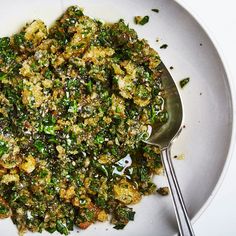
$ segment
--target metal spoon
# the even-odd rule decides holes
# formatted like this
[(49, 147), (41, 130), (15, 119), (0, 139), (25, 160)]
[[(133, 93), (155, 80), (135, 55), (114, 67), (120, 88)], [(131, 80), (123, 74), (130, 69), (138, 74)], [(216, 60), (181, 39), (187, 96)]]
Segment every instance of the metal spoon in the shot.
[[(162, 162), (165, 170), (169, 185), (175, 210), (180, 236), (195, 236), (187, 212), (178, 182), (176, 176), (171, 159), (171, 155), (170, 151), (171, 145), (175, 139), (180, 133), (182, 129), (183, 115), (183, 109), (181, 99), (177, 88), (173, 79), (163, 63), (161, 63), (162, 73), (162, 80), (163, 88), (165, 92), (166, 100), (166, 110), (168, 111), (169, 117), (168, 121), (163, 125), (159, 127), (153, 129), (151, 136), (144, 142), (148, 144), (158, 146), (161, 150)], [(154, 131), (158, 129), (158, 133)]]

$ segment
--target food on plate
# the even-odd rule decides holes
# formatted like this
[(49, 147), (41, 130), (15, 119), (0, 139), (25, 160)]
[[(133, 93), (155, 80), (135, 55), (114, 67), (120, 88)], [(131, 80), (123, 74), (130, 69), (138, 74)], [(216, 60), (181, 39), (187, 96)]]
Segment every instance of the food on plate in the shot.
[(168, 47), (168, 45), (166, 44), (164, 44), (160, 46), (160, 49), (167, 49)]
[(165, 196), (169, 195), (169, 188), (167, 187), (162, 187), (157, 189), (157, 193), (158, 193), (163, 196)]
[(145, 17), (139, 16), (135, 16), (134, 19), (135, 23), (139, 25), (144, 25), (148, 23), (149, 21), (149, 16), (143, 16)]
[(181, 88), (183, 88), (190, 82), (190, 78), (189, 77), (182, 79), (179, 83)]
[(158, 13), (161, 11), (158, 9), (151, 9), (153, 12)]
[(135, 213), (129, 205), (138, 203), (144, 195), (148, 195), (157, 191), (151, 176), (162, 173), (162, 167), (159, 149), (145, 144), (141, 141), (147, 139), (153, 124), (167, 122), (168, 114), (165, 108), (164, 92), (162, 88), (160, 58), (156, 51), (149, 46), (146, 40), (138, 38), (137, 33), (122, 20), (115, 23), (103, 23), (84, 15), (82, 10), (74, 6), (68, 9), (49, 30), (41, 20), (36, 20), (27, 25), (18, 33), (10, 37), (0, 38), (0, 180), (0, 218), (11, 217), (21, 234), (28, 231), (39, 232), (46, 230), (51, 233), (56, 231), (66, 235), (76, 226), (84, 230), (97, 221), (103, 222), (109, 220), (114, 224), (116, 229), (122, 229), (130, 220), (134, 220)]

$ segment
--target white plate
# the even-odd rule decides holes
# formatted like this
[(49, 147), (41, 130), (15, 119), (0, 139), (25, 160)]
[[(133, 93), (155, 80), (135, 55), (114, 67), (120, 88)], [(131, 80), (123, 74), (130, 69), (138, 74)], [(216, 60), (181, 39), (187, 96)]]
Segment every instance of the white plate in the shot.
[[(173, 148), (173, 155), (185, 154), (185, 161), (173, 160), (179, 181), (190, 216), (194, 217), (211, 195), (221, 175), (226, 162), (231, 141), (233, 120), (231, 92), (224, 67), (213, 44), (203, 29), (190, 14), (174, 1), (170, 0), (82, 0), (33, 0), (23, 0), (19, 1), (11, 0), (2, 0), (0, 4), (0, 36), (9, 35), (17, 31), (26, 22), (40, 17), (48, 24), (52, 23), (68, 6), (76, 4), (85, 8), (85, 14), (107, 21), (113, 21), (123, 18), (138, 32), (139, 36), (147, 39), (153, 48), (157, 49), (167, 67), (175, 66), (171, 72), (177, 83), (181, 78), (190, 77), (192, 81), (181, 91), (185, 112), (185, 123), (186, 127), (176, 142)], [(156, 235), (161, 236), (172, 235), (177, 232), (177, 228), (173, 209), (170, 197), (162, 197), (155, 195), (143, 198), (141, 203), (135, 206), (136, 214), (135, 221), (130, 223), (123, 231), (115, 231), (110, 224), (97, 223), (85, 231), (81, 231), (78, 235), (101, 236), (152, 236)], [(9, 219), (0, 222), (0, 234), (6, 236), (14, 236), (18, 233)], [(135, 15), (150, 15), (150, 22), (144, 26), (137, 26), (132, 22)], [(160, 186), (165, 185), (165, 176), (155, 178), (156, 183)], [(164, 42), (170, 46), (165, 50), (158, 49)], [(160, 13), (151, 12), (152, 7), (160, 9)], [(77, 235), (76, 229), (71, 235)], [(51, 235), (44, 231), (43, 235)], [(160, 42), (155, 42), (158, 37)]]

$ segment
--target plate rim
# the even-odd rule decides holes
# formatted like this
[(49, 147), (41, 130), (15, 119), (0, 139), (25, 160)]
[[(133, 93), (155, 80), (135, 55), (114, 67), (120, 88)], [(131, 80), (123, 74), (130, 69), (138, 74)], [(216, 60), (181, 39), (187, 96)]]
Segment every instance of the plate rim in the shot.
[(236, 145), (235, 146), (236, 140), (236, 107), (235, 109), (236, 101), (236, 90), (235, 86), (233, 82), (233, 77), (225, 55), (224, 54), (223, 50), (220, 46), (214, 34), (209, 28), (206, 23), (192, 7), (184, 0), (175, 0), (176, 4), (180, 6), (187, 14), (189, 14), (202, 29), (210, 41), (218, 56), (223, 68), (223, 72), (225, 73), (226, 77), (225, 81), (228, 88), (229, 103), (230, 113), (230, 122), (232, 122), (231, 127), (232, 127), (230, 135), (230, 141), (226, 157), (223, 168), (217, 181), (209, 197), (197, 212), (191, 220), (194, 225), (201, 216), (209, 207), (216, 196), (221, 187), (223, 183), (229, 168), (233, 155)]

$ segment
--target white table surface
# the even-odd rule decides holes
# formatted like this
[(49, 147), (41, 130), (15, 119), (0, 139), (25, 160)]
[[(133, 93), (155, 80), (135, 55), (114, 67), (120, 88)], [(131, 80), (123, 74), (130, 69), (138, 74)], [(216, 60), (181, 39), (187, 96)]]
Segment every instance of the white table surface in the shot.
[[(216, 44), (216, 46), (219, 50), (221, 55), (223, 55), (223, 60), (226, 65), (231, 80), (234, 80), (233, 89), (236, 94), (236, 61), (235, 57), (236, 53), (236, 0), (177, 0), (192, 13), (203, 26)], [(219, 188), (217, 193), (208, 207), (193, 225), (196, 236), (236, 236), (236, 159), (236, 149), (235, 149), (232, 156), (223, 181)]]

